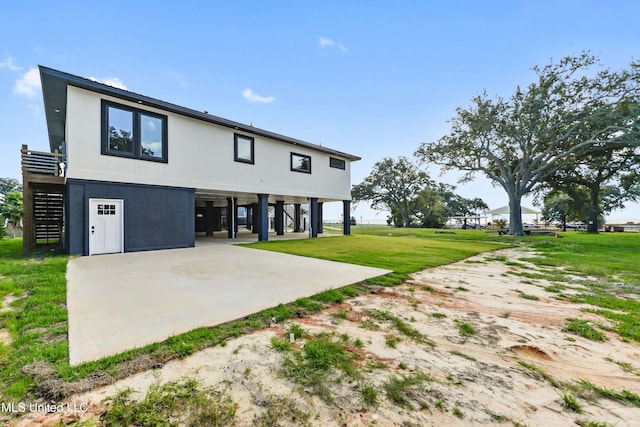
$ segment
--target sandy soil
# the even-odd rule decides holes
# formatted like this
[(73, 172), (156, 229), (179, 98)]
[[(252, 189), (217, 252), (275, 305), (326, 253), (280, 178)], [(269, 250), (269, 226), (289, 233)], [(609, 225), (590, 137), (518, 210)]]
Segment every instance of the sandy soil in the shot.
[[(184, 359), (171, 362), (158, 369), (137, 374), (114, 384), (73, 398), (71, 402), (89, 405), (90, 411), (84, 414), (66, 414), (65, 422), (97, 416), (104, 408), (103, 399), (129, 386), (138, 392), (135, 396), (142, 397), (151, 384), (195, 376), (205, 384), (227, 392), (238, 404), (237, 426), (249, 426), (263, 412), (272, 396), (288, 397), (302, 410), (311, 414), (310, 424), (319, 426), (484, 425), (493, 424), (543, 426), (575, 425), (575, 420), (589, 420), (619, 426), (640, 425), (640, 409), (603, 398), (578, 399), (584, 411), (581, 415), (563, 407), (561, 392), (540, 375), (522, 366), (518, 360), (534, 365), (558, 381), (573, 382), (584, 379), (603, 387), (640, 392), (640, 377), (623, 369), (616, 361), (640, 367), (640, 345), (624, 342), (614, 333), (606, 332), (608, 341), (596, 342), (561, 331), (566, 318), (573, 317), (606, 323), (602, 318), (580, 311), (582, 306), (554, 299), (544, 288), (551, 284), (542, 279), (527, 279), (511, 273), (537, 270), (534, 266), (521, 261), (519, 266), (509, 266), (495, 258), (501, 255), (512, 261), (532, 254), (519, 249), (509, 249), (480, 255), (459, 263), (418, 272), (405, 284), (362, 295), (307, 318), (297, 319), (230, 341), (227, 346), (207, 349)], [(325, 330), (360, 338), (364, 345), (359, 352), (384, 367), (363, 372), (365, 381), (378, 387), (381, 402), (377, 408), (365, 409), (352, 381), (330, 384), (337, 404), (331, 406), (281, 375), (282, 354), (272, 348), (271, 337), (284, 336), (290, 322), (296, 322), (312, 333)], [(408, 375), (418, 371), (431, 375), (435, 379), (408, 395), (413, 409), (401, 408), (386, 399), (382, 384), (392, 375)], [(385, 310), (401, 318), (435, 342), (435, 347), (417, 343), (399, 333), (391, 323), (369, 318), (366, 312), (371, 309)], [(60, 420), (61, 414), (29, 414), (18, 425), (49, 425)], [(472, 324), (478, 333), (468, 338), (460, 334), (456, 321)], [(385, 343), (391, 334), (402, 339), (394, 349)], [(363, 321), (380, 325), (380, 330), (363, 329)], [(521, 294), (538, 296), (539, 300), (525, 299)], [(341, 310), (347, 319), (334, 315)]]

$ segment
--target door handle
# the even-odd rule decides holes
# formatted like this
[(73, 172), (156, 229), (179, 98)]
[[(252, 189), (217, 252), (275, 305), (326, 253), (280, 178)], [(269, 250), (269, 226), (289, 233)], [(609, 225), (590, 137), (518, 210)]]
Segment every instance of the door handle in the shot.
[(95, 226), (91, 226), (91, 233), (94, 234), (95, 230)]

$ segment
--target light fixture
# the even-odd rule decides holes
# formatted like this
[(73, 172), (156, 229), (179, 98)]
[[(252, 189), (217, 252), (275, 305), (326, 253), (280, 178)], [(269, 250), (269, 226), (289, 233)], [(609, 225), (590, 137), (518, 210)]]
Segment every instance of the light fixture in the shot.
[(60, 113), (60, 109), (56, 109), (58, 108), (54, 109), (55, 114), (56, 113)]

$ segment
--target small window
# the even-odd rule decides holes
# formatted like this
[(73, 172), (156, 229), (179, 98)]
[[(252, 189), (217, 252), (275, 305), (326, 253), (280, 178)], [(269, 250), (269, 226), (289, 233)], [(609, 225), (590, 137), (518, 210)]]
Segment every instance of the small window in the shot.
[(330, 157), (330, 167), (339, 169), (344, 170), (345, 170), (346, 166), (346, 164), (345, 160), (332, 157)]
[(237, 162), (241, 162), (250, 164), (254, 164), (254, 138), (238, 134), (234, 134), (234, 160)]
[(102, 100), (102, 107), (102, 154), (163, 162), (167, 163), (167, 117), (126, 106), (109, 102)]
[(291, 152), (291, 171), (306, 173), (311, 173), (311, 156), (299, 154)]

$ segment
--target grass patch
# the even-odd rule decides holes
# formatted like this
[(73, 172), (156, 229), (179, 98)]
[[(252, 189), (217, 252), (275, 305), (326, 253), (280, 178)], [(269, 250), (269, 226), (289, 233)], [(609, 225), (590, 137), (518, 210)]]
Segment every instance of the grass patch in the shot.
[(401, 376), (392, 375), (382, 384), (387, 397), (391, 402), (398, 406), (408, 409), (415, 409), (411, 402), (411, 400), (419, 394), (418, 389), (422, 387), (424, 383), (433, 381), (433, 377), (421, 372), (417, 372), (410, 375), (399, 375)]
[(379, 404), (379, 397), (378, 390), (376, 387), (369, 385), (364, 385), (358, 388), (361, 398), (365, 406), (369, 408), (376, 408)]
[(100, 418), (105, 425), (116, 425), (120, 426), (137, 425), (176, 426), (180, 425), (201, 426), (227, 426), (234, 425), (237, 406), (226, 394), (209, 389), (202, 389), (198, 381), (190, 378), (181, 382), (171, 382), (161, 385), (157, 383), (151, 386), (147, 394), (143, 400), (138, 402), (131, 398), (132, 390), (127, 389), (106, 400), (111, 402), (112, 407), (102, 414)]
[(430, 315), (435, 318), (445, 318), (448, 316), (445, 313), (437, 312), (433, 313)]
[(324, 304), (313, 300), (309, 298), (300, 298), (292, 303), (291, 305), (293, 309), (303, 313), (304, 314), (312, 313), (320, 311), (324, 306)]
[(472, 325), (468, 323), (457, 320), (455, 320), (455, 322), (458, 328), (460, 335), (465, 336), (463, 337), (468, 337), (472, 336), (476, 334), (476, 330), (473, 325)]
[(401, 338), (398, 337), (394, 335), (388, 335), (386, 336), (385, 337), (385, 343), (387, 347), (393, 348), (397, 348), (397, 344), (401, 342)]
[(626, 362), (617, 360), (607, 357), (604, 359), (609, 362), (614, 363), (621, 367), (624, 371), (635, 375), (640, 376), (640, 369), (637, 368), (633, 366), (630, 362)]
[(575, 396), (566, 392), (560, 395), (562, 402), (563, 407), (564, 407), (573, 411), (577, 413), (581, 413), (583, 412), (582, 407)]
[(545, 291), (552, 293), (559, 293), (568, 288), (564, 285), (558, 284), (554, 284), (544, 288)]
[(545, 380), (554, 387), (558, 388), (562, 388), (564, 385), (549, 374), (540, 368), (533, 364), (522, 360), (518, 360), (518, 364), (522, 366), (531, 372), (535, 374), (535, 376), (541, 378)]
[(298, 404), (292, 399), (285, 397), (269, 396), (264, 403), (265, 410), (253, 420), (253, 426), (260, 427), (269, 427), (283, 425), (295, 425), (308, 426), (311, 413), (300, 408)]
[(540, 298), (534, 295), (524, 293), (523, 291), (517, 289), (513, 289), (514, 292), (518, 293), (521, 298), (529, 300), (534, 300), (536, 301), (540, 299)]
[(400, 318), (385, 310), (372, 309), (366, 311), (367, 316), (379, 321), (388, 321), (401, 333), (405, 336), (416, 342), (422, 343), (434, 347), (435, 343), (419, 331), (410, 326), (409, 324)]
[(314, 300), (326, 303), (334, 303), (338, 304), (344, 302), (344, 295), (339, 291), (334, 289), (330, 289), (322, 292), (312, 297)]
[(588, 339), (596, 341), (605, 341), (606, 339), (604, 335), (593, 327), (590, 322), (582, 319), (568, 318), (566, 321), (565, 327), (561, 330), (563, 331), (582, 336)]
[(306, 387), (313, 393), (328, 402), (333, 402), (333, 396), (329, 384), (340, 381), (339, 373), (356, 380), (360, 375), (355, 363), (360, 357), (357, 353), (349, 352), (349, 339), (326, 333), (321, 333), (310, 337), (305, 343), (303, 349), (293, 348), (285, 354), (282, 371), (284, 376), (301, 385)]
[(623, 403), (632, 405), (640, 408), (640, 395), (632, 391), (626, 390), (617, 390), (595, 385), (587, 380), (581, 380), (577, 383), (583, 390), (587, 390), (592, 392), (599, 396)]
[(477, 359), (472, 356), (466, 354), (460, 351), (453, 349), (454, 350), (450, 350), (449, 353), (466, 359), (472, 361), (476, 361)]
[(577, 419), (579, 420), (575, 420), (575, 422), (578, 426), (583, 427), (612, 427), (611, 425), (603, 422), (597, 422), (592, 420), (582, 419)]

